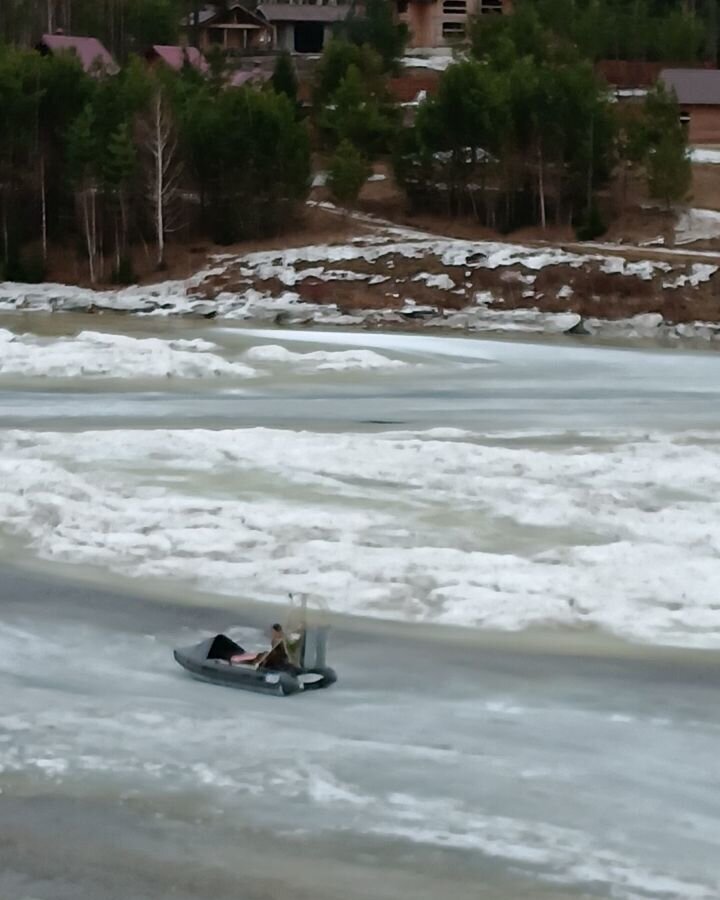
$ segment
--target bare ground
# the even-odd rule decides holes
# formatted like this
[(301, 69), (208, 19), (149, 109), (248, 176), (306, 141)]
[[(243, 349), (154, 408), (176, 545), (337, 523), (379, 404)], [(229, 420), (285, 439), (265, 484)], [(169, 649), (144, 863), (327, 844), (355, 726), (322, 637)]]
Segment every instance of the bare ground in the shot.
[[(472, 305), (478, 292), (489, 292), (504, 309), (534, 308), (548, 312), (574, 312), (586, 317), (617, 319), (644, 313), (660, 313), (667, 322), (720, 321), (720, 274), (697, 286), (664, 288), (662, 274), (648, 280), (600, 271), (600, 264), (591, 261), (578, 268), (557, 264), (540, 270), (532, 287), (519, 277), (527, 272), (520, 266), (489, 269), (447, 266), (433, 254), (415, 260), (389, 253), (373, 263), (357, 260), (342, 263), (344, 271), (383, 277), (382, 283), (307, 277), (293, 287), (303, 300), (318, 304), (336, 304), (342, 312), (372, 309), (398, 309), (410, 300), (448, 312)], [(720, 241), (708, 241), (672, 249), (674, 214), (644, 205), (641, 188), (636, 182), (622, 185), (625, 212), (614, 222), (608, 234), (596, 243), (578, 243), (569, 227), (529, 228), (503, 237), (470, 219), (408, 214), (388, 167), (380, 164), (375, 171), (385, 178), (365, 185), (358, 209), (393, 224), (436, 235), (479, 241), (500, 241), (538, 247), (554, 247), (584, 254), (619, 256), (630, 261), (661, 260), (673, 267), (670, 277), (689, 272), (694, 263), (720, 264)], [(188, 278), (209, 265), (218, 254), (240, 257), (251, 252), (321, 244), (345, 244), (354, 238), (380, 230), (378, 223), (310, 205), (301, 220), (274, 238), (224, 246), (203, 242), (169, 245), (165, 268), (157, 270), (151, 248), (137, 247), (133, 253), (133, 265), (140, 284)], [(222, 291), (244, 292), (250, 287), (272, 295), (289, 289), (277, 280), (242, 277), (232, 262), (223, 275), (208, 277), (198, 291), (211, 300)], [(82, 266), (67, 248), (55, 248), (51, 256), (49, 280), (88, 285)], [(720, 180), (717, 166), (694, 166), (694, 194), (702, 193), (702, 202), (694, 201), (705, 208), (720, 208)], [(448, 275), (456, 286), (451, 292), (413, 280), (422, 273)], [(641, 247), (641, 243), (663, 237), (663, 246)], [(315, 201), (328, 199), (324, 188), (313, 191)], [(298, 263), (297, 270), (310, 266)]]
[[(349, 280), (340, 275), (336, 278), (307, 276), (290, 288), (308, 303), (335, 305), (344, 313), (373, 309), (394, 310), (406, 306), (408, 301), (434, 307), (442, 313), (472, 307), (478, 293), (488, 292), (502, 309), (534, 308), (546, 312), (573, 312), (588, 318), (619, 319), (646, 313), (659, 313), (669, 323), (720, 321), (720, 277), (715, 276), (697, 285), (688, 284), (675, 288), (663, 287), (663, 281), (674, 281), (678, 276), (691, 274), (694, 263), (720, 262), (711, 255), (693, 252), (678, 253), (662, 248), (615, 247), (608, 248), (590, 244), (530, 240), (523, 246), (558, 247), (591, 257), (578, 268), (566, 264), (548, 265), (534, 273), (534, 284), (527, 284), (528, 270), (521, 265), (503, 266), (495, 269), (447, 264), (431, 251), (416, 259), (390, 252), (371, 262), (364, 259), (347, 260), (330, 267), (343, 273), (371, 276), (379, 282), (371, 285), (367, 280)], [(212, 300), (221, 292), (242, 292), (251, 288), (275, 296), (290, 289), (275, 277), (260, 277), (231, 263), (222, 274), (208, 277), (199, 288), (202, 295)], [(635, 262), (649, 259), (667, 263), (671, 270), (658, 272), (648, 279), (602, 271), (603, 259), (613, 255)], [(428, 286), (426, 276), (444, 274), (453, 280), (452, 289)], [(347, 218), (327, 210), (315, 209), (315, 221), (322, 221), (322, 216), (347, 223)], [(292, 266), (298, 274), (319, 264), (299, 261)], [(306, 233), (306, 244), (322, 242), (313, 234)], [(378, 226), (357, 222), (359, 229), (378, 230)], [(432, 234), (438, 235), (440, 228), (432, 228)], [(340, 238), (329, 243), (344, 243)]]

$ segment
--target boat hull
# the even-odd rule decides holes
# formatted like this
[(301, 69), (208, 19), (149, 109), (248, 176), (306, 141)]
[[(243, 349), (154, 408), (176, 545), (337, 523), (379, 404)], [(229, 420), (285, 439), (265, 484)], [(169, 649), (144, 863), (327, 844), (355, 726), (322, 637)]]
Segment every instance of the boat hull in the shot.
[(329, 667), (309, 668), (295, 668), (291, 671), (257, 668), (251, 666), (233, 665), (224, 659), (207, 658), (208, 641), (204, 641), (197, 645), (174, 650), (173, 655), (177, 663), (189, 672), (194, 678), (210, 683), (233, 688), (278, 696), (287, 696), (328, 687), (337, 681), (337, 674)]

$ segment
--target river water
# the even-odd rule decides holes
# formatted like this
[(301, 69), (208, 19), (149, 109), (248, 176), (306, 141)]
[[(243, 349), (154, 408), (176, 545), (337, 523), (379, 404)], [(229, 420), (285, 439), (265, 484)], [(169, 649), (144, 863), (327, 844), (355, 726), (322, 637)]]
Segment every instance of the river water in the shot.
[[(0, 896), (28, 900), (78, 898), (306, 897), (523, 897), (712, 898), (720, 895), (720, 654), (718, 490), (720, 486), (720, 363), (713, 353), (594, 346), (565, 338), (549, 342), (467, 339), (442, 336), (264, 330), (207, 322), (37, 315), (5, 318), (0, 383), (0, 553), (4, 560), (0, 610)], [(334, 621), (332, 658), (341, 680), (331, 691), (282, 701), (196, 684), (172, 663), (171, 648), (221, 629), (261, 645), (266, 622), (282, 614), (288, 590), (304, 593)]]

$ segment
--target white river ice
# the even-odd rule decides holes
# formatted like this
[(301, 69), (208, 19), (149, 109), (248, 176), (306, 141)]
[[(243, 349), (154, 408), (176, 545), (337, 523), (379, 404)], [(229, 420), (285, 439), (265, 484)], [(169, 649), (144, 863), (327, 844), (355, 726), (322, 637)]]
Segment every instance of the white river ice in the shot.
[[(497, 341), (411, 334), (292, 332), (183, 321), (37, 314), (0, 320), (0, 550), (5, 570), (0, 590), (0, 897), (21, 900), (185, 898), (233, 896), (243, 879), (247, 897), (435, 897), (715, 898), (720, 895), (720, 598), (720, 357), (713, 353), (594, 346), (577, 339)], [(335, 616), (332, 660), (341, 680), (328, 692), (284, 702), (192, 683), (171, 661), (171, 647), (226, 627), (243, 639), (263, 641), (256, 627), (277, 613), (247, 603), (282, 603), (288, 589), (321, 599)]]

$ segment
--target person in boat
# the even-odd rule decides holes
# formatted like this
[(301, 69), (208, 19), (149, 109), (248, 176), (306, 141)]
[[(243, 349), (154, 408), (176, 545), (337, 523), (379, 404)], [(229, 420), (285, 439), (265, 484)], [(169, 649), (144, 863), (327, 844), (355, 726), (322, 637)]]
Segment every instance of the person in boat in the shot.
[(271, 646), (270, 650), (260, 655), (255, 663), (259, 665), (276, 666), (284, 666), (290, 662), (285, 632), (279, 623), (276, 623), (271, 626), (270, 634)]
[(279, 644), (285, 642), (286, 638), (281, 624), (276, 623), (271, 626), (271, 648), (275, 648)]
[(286, 637), (281, 624), (276, 623), (271, 626), (270, 633), (270, 640), (271, 646), (269, 650), (258, 654), (246, 653), (240, 654), (231, 658), (231, 662), (236, 664), (253, 665), (258, 666), (266, 662), (283, 664), (290, 660), (287, 650)]

